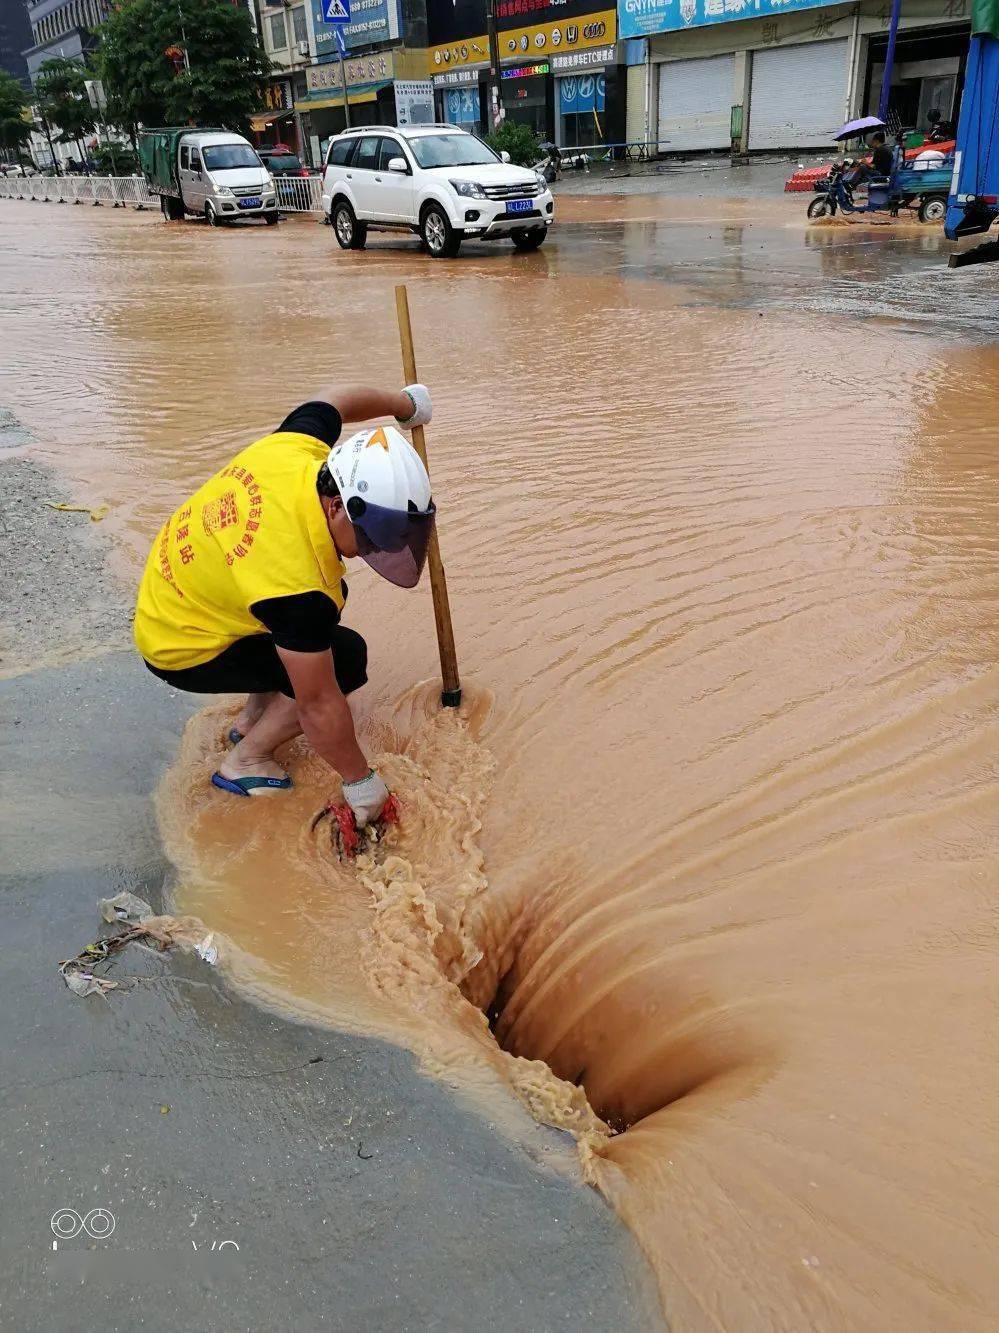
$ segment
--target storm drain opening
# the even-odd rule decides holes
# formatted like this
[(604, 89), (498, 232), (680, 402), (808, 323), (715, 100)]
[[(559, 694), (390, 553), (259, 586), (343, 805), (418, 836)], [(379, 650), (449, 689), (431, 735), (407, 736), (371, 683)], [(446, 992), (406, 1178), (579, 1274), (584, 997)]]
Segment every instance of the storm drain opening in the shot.
[[(675, 991), (639, 1001), (635, 991), (648, 985), (644, 974), (623, 972), (618, 986), (607, 990), (605, 983), (588, 1004), (584, 994), (553, 1001), (549, 1016), (533, 1007), (530, 1024), (517, 1021), (524, 1008), (523, 988), (530, 985), (530, 972), (522, 972), (521, 948), (512, 948), (491, 995), (481, 1006), (497, 1046), (509, 1055), (545, 1064), (554, 1077), (580, 1089), (593, 1113), (616, 1136), (651, 1115), (696, 1100), (728, 1101), (740, 1089), (756, 1085), (773, 1065), (759, 1042), (754, 1041), (704, 992), (693, 996)], [(578, 1007), (579, 1023), (565, 1025), (566, 1012)]]

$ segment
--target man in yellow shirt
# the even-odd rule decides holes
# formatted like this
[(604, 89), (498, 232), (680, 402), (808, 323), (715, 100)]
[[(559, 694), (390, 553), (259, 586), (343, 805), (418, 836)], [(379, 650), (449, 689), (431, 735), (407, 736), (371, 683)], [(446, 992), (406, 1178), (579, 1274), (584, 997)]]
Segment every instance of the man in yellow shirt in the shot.
[(343, 425), (391, 415), (405, 429), (430, 422), (432, 410), (429, 391), (419, 384), (397, 392), (356, 387), (338, 390), (299, 406), (274, 432), (246, 448), (202, 486), (164, 523), (153, 544), (138, 591), (134, 638), (149, 670), (175, 687), (198, 693), (247, 693), (248, 699), (229, 737), (235, 744), (212, 778), (214, 786), (238, 796), (269, 794), (291, 787), (291, 780), (274, 759), (275, 748), (303, 731), (313, 748), (342, 776), (345, 796), (360, 827), (379, 816), (389, 792), (360, 749), (345, 696), (366, 682), (367, 649), (364, 639), (339, 622), (347, 594), (344, 560), (360, 556), (380, 574), (400, 586), (416, 586), (424, 564), (435, 514), (427, 472), (414, 448), (393, 425), (364, 430), (338, 444)]

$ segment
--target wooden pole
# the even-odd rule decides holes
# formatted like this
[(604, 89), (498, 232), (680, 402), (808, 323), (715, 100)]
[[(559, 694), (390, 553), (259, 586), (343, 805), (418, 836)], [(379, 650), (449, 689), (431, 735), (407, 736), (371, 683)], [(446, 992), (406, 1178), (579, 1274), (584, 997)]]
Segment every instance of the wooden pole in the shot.
[[(444, 707), (458, 707), (462, 696), (446, 582), (435, 524), (428, 550), (428, 561), (443, 685), (441, 700)], [(407, 287), (403, 284), (395, 287), (397, 312), (402, 352), (403, 371), (407, 383), (418, 382), (408, 300)], [(427, 452), (423, 426), (418, 426), (411, 429), (413, 445), (429, 472)]]

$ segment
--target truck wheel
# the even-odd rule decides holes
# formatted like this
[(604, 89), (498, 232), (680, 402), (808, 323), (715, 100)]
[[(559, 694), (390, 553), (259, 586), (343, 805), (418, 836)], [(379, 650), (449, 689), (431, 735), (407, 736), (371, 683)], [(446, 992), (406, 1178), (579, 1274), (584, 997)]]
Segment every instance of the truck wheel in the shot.
[(526, 252), (536, 251), (544, 242), (547, 232), (545, 228), (535, 228), (518, 233), (512, 233), (513, 246), (519, 251)]
[(221, 221), (213, 204), (209, 202), (205, 206), (205, 220), (210, 227), (215, 227), (219, 225)]
[(809, 219), (817, 219), (828, 215), (830, 211), (828, 200), (825, 196), (819, 196), (810, 201), (807, 211), (807, 215)]
[(272, 213), (266, 213), (264, 219), (266, 224), (270, 226), (276, 225), (279, 221), (279, 215), (276, 211)]
[(165, 219), (171, 222), (184, 220), (184, 214), (183, 202), (167, 195), (160, 195), (161, 210)]
[(362, 250), (366, 242), (367, 228), (365, 224), (358, 221), (349, 203), (341, 199), (334, 206), (331, 212), (331, 221), (338, 244), (345, 250)]
[(442, 206), (438, 204), (432, 204), (427, 207), (422, 216), (420, 234), (426, 249), (433, 258), (450, 258), (456, 256), (460, 248), (462, 237), (454, 231)]
[(919, 221), (923, 223), (933, 223), (941, 221), (946, 215), (946, 200), (941, 196), (931, 196), (923, 199), (919, 207), (918, 214)]

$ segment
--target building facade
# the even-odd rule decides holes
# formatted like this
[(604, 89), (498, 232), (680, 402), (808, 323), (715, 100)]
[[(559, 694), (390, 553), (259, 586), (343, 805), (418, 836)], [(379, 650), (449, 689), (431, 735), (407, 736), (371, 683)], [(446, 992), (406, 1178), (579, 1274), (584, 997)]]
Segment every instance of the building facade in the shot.
[(290, 6), (260, 1), (256, 18), (261, 43), (272, 65), (272, 77), (265, 91), (262, 105), (251, 121), (252, 136), (258, 146), (266, 144), (285, 144), (307, 161), (308, 149), (303, 137), (300, 115), (295, 112), (295, 103), (306, 95), (306, 71), (315, 59), (315, 44), (307, 0)]
[[(740, 153), (829, 146), (833, 134), (846, 120), (878, 111), (891, 10), (889, 0), (864, 0), (848, 5), (816, 0), (619, 0), (619, 17), (627, 64), (627, 138), (644, 140), (666, 153), (728, 149)], [(889, 100), (889, 123), (925, 131), (932, 110), (946, 120), (957, 120), (970, 28), (969, 0), (905, 0), (899, 29)]]
[(108, 15), (109, 0), (28, 0), (27, 11), (31, 29), (32, 43), (24, 52), (30, 78), (33, 85), (44, 61), (56, 58), (81, 59), (98, 44), (94, 32)]

